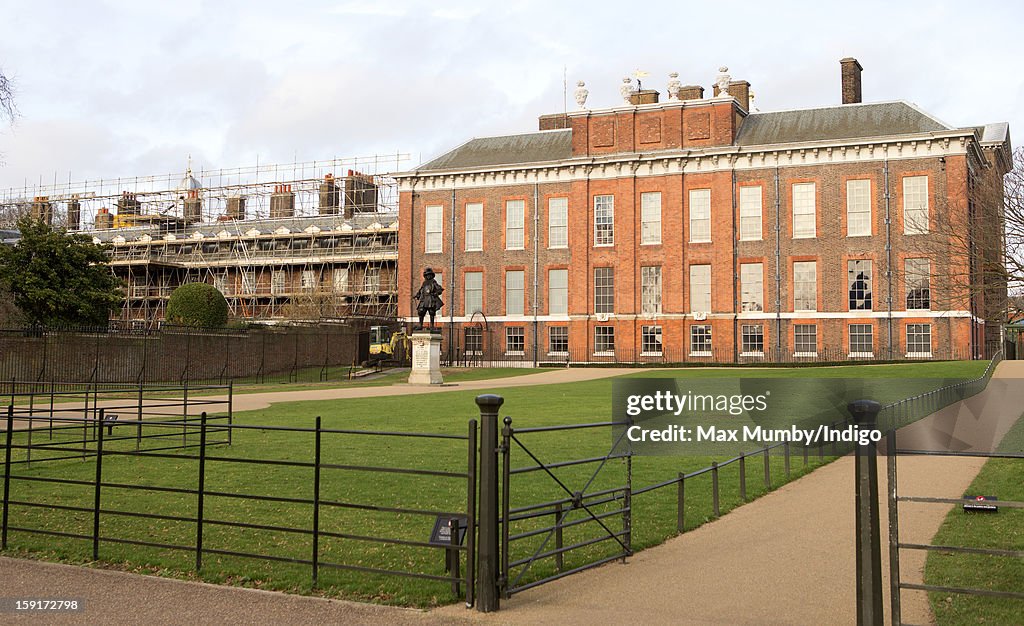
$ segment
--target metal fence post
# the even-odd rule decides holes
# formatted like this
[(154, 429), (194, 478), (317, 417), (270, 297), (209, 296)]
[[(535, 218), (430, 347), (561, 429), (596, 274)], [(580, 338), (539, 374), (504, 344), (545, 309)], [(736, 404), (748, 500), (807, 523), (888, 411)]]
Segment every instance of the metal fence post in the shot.
[(713, 497), (713, 514), (715, 518), (720, 517), (719, 486), (718, 466), (717, 461), (712, 461), (711, 466)]
[(685, 474), (681, 472), (678, 474), (677, 503), (677, 533), (683, 533), (685, 528), (684, 512), (685, 500)]
[(746, 502), (746, 454), (741, 452), (739, 459), (739, 488), (741, 501)]
[[(856, 482), (855, 506), (856, 510), (857, 624), (883, 624), (881, 577), (881, 564), (877, 464), (877, 444), (869, 440), (866, 444), (857, 443), (855, 460)], [(877, 425), (877, 416), (881, 408), (880, 403), (870, 400), (859, 400), (849, 404), (848, 409), (855, 423), (862, 431), (875, 429)]]
[(476, 516), (477, 480), (478, 471), (477, 464), (477, 450), (478, 442), (477, 419), (472, 419), (468, 421), (467, 496), (467, 519), (466, 540), (467, 544), (466, 561), (466, 607), (470, 608), (475, 604), (476, 566), (476, 540), (477, 520)]
[(498, 412), (504, 401), (500, 395), (484, 394), (475, 399), (480, 411), (481, 433), (479, 519), (477, 609), (482, 612), (491, 612), (499, 609), (499, 596), (498, 581), (499, 577), (498, 528)]
[(315, 423), (315, 449), (314, 472), (313, 514), (312, 557), (312, 587), (316, 588), (318, 581), (319, 549), (319, 520), (320, 498), (321, 458), (321, 438), (322, 434), (321, 425), (321, 416), (317, 416)]
[(891, 610), (891, 623), (897, 624), (901, 623), (900, 586), (901, 580), (899, 564), (899, 545), (898, 482), (896, 462), (897, 446), (895, 429), (888, 431), (886, 448), (887, 458), (889, 533), (889, 554)]
[[(95, 477), (93, 530), (93, 561), (98, 560), (100, 517), (101, 487), (102, 479), (102, 462), (103, 450), (104, 430), (101, 426), (97, 431), (96, 439), (97, 440)], [(105, 409), (99, 408), (99, 419), (101, 423), (104, 418)]]
[(199, 470), (197, 493), (197, 524), (196, 547), (196, 571), (200, 571), (202, 564), (203, 539), (204, 498), (205, 482), (206, 441), (207, 435), (207, 414), (204, 410), (201, 414), (200, 435), (200, 451), (198, 472)]
[(3, 494), (2, 542), (0, 542), (0, 549), (6, 550), (7, 544), (10, 492), (10, 482), (13, 428), (13, 404), (8, 406), (6, 424), (6, 442), (4, 468), (5, 466)]
[(764, 480), (765, 490), (770, 492), (771, 488), (770, 458), (769, 455), (769, 446), (765, 445), (763, 452)]

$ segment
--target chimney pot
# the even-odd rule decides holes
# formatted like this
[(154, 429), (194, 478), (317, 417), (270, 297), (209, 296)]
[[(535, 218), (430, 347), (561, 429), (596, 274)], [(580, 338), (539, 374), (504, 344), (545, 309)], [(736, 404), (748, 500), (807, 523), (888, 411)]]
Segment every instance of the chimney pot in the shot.
[(862, 102), (862, 92), (861, 73), (863, 69), (859, 62), (855, 58), (849, 57), (840, 60), (841, 67), (842, 89), (842, 104), (849, 104), (858, 103)]

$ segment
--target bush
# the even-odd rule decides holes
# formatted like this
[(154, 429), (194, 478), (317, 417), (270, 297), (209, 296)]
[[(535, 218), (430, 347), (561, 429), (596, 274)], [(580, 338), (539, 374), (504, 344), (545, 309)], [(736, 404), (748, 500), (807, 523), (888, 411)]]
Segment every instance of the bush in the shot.
[(210, 284), (202, 283), (186, 283), (175, 289), (172, 293), (168, 302), (166, 318), (169, 324), (209, 328), (226, 326), (228, 315), (228, 305), (220, 291)]

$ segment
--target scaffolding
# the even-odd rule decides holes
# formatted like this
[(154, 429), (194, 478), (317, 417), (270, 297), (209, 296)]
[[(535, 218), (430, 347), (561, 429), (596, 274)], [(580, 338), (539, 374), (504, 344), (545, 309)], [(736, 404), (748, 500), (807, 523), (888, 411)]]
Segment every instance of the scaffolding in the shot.
[(7, 189), (0, 196), (0, 216), (11, 220), (22, 214), (92, 236), (95, 242), (107, 244), (112, 269), (125, 283), (125, 303), (119, 319), (138, 325), (153, 326), (162, 322), (170, 292), (185, 282), (206, 282), (214, 285), (226, 296), (232, 318), (254, 320), (333, 321), (354, 319), (391, 320), (395, 318), (398, 211), (397, 184), (387, 171), (396, 171), (408, 155), (398, 154), (385, 157), (346, 159), (194, 172), (190, 166), (182, 173)]

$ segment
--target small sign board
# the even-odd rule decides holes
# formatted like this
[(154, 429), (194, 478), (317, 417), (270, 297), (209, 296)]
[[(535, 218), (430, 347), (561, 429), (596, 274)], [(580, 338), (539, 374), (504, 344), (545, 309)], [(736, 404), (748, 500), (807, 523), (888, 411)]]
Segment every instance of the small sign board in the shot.
[(452, 546), (450, 530), (450, 520), (454, 519), (458, 520), (458, 545), (462, 545), (464, 541), (468, 525), (466, 518), (463, 516), (452, 517), (439, 515), (436, 518), (428, 543), (439, 546), (448, 547)]
[(962, 507), (964, 511), (987, 512), (998, 512), (998, 498), (994, 496), (964, 496), (964, 503)]

